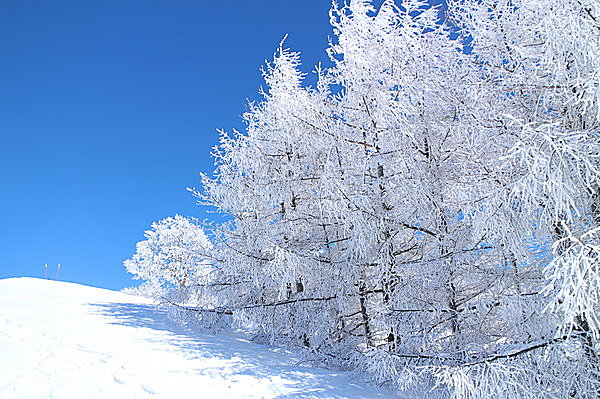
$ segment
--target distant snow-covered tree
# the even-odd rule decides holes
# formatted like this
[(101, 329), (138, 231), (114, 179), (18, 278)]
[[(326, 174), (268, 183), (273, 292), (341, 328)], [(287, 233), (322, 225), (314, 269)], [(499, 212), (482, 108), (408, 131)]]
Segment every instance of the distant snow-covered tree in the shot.
[(145, 231), (145, 240), (136, 243), (136, 252), (131, 258), (124, 261), (124, 266), (128, 272), (134, 274), (135, 278), (145, 280), (145, 286), (160, 291), (186, 287), (209, 273), (208, 262), (212, 246), (203, 229), (195, 219), (177, 215), (153, 223), (150, 230)]

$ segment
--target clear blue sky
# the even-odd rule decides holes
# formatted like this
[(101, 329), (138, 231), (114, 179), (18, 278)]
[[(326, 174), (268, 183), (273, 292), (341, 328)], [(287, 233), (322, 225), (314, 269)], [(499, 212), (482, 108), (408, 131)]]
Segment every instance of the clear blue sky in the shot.
[(329, 0), (194, 1), (1, 0), (0, 11), (0, 278), (19, 276), (44, 277), (43, 265), (48, 262), (52, 275), (60, 262), (62, 280), (115, 289), (134, 284), (121, 262), (130, 256), (152, 222), (177, 213), (202, 219), (209, 217), (185, 188), (199, 185), (198, 173), (213, 171), (210, 149), (218, 140), (216, 129), (244, 128), (239, 116), (246, 110), (247, 99), (257, 98), (261, 80), (260, 67), (270, 58), (285, 34), (289, 34), (287, 46), (303, 53), (304, 70), (309, 73), (316, 62), (326, 59), (325, 48), (332, 33), (328, 21)]

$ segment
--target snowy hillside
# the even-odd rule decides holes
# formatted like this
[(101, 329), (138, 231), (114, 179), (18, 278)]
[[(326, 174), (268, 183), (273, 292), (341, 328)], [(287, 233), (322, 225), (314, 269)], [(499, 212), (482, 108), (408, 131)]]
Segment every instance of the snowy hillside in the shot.
[(27, 278), (0, 279), (0, 399), (76, 398), (112, 398), (274, 398), (391, 398), (390, 393), (354, 382), (348, 374), (300, 366), (292, 355), (280, 350), (255, 344), (235, 336), (212, 336), (193, 333), (173, 324), (147, 300), (116, 292), (69, 283)]

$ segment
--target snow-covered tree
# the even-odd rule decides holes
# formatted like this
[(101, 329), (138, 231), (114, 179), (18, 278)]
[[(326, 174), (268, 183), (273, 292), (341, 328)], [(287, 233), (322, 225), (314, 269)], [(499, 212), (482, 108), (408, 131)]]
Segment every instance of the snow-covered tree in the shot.
[(124, 266), (128, 272), (134, 274), (136, 279), (146, 280), (146, 287), (160, 291), (166, 291), (178, 288), (182, 288), (195, 283), (210, 272), (209, 260), (211, 256), (212, 246), (203, 229), (195, 219), (177, 215), (152, 223), (150, 230), (145, 231), (145, 240), (136, 243), (136, 252), (131, 258), (124, 261)]
[[(223, 290), (223, 303), (238, 310), (235, 317), (249, 321), (259, 332), (305, 345), (313, 345), (318, 337), (308, 337), (307, 333), (321, 330), (313, 312), (322, 310), (324, 305), (315, 302), (326, 302), (336, 290), (335, 280), (340, 278), (324, 251), (328, 244), (333, 245), (335, 238), (327, 236), (326, 225), (335, 221), (327, 222), (322, 207), (324, 199), (322, 173), (324, 159), (330, 156), (324, 140), (332, 140), (326, 131), (328, 121), (322, 122), (322, 114), (326, 112), (327, 93), (306, 90), (301, 87), (303, 75), (298, 71), (299, 55), (281, 48), (273, 61), (264, 72), (267, 88), (264, 102), (253, 106), (245, 116), (248, 126), (246, 134), (237, 133), (232, 137), (224, 133), (216, 157), (219, 165), (213, 179), (205, 177), (203, 198), (234, 218), (227, 227), (215, 233), (222, 241), (219, 250), (221, 281), (230, 283), (231, 291)], [(318, 299), (313, 302), (305, 300), (307, 295)], [(280, 323), (282, 316), (287, 318), (287, 323)]]
[(219, 265), (211, 285), (216, 299), (203, 311), (230, 315), (240, 324), (273, 341), (300, 346), (328, 363), (365, 370), (380, 382), (407, 389), (435, 390), (436, 395), (459, 398), (594, 397), (600, 387), (598, 363), (600, 270), (598, 264), (600, 121), (600, 12), (597, 0), (515, 0), (448, 1), (443, 11), (424, 0), (385, 1), (377, 10), (370, 1), (334, 3), (330, 14), (335, 36), (328, 52), (334, 66), (327, 70), (318, 69), (316, 88), (304, 87), (298, 54), (281, 47), (264, 72), (266, 84), (263, 101), (253, 105), (245, 117), (248, 127), (245, 132), (223, 133), (215, 153), (217, 168), (213, 177), (204, 176), (200, 198), (232, 217), (230, 222), (215, 229)]
[[(486, 110), (474, 109), (473, 113), (492, 125), (495, 118), (499, 131), (512, 137), (500, 164), (503, 171), (512, 171), (510, 176), (496, 172), (505, 186), (504, 201), (517, 209), (509, 214), (521, 220), (537, 239), (537, 250), (544, 248), (543, 240), (551, 243), (552, 251), (539, 267), (550, 261), (544, 270), (545, 278), (535, 289), (545, 294), (531, 297), (550, 327), (545, 331), (534, 324), (528, 326), (528, 333), (538, 341), (527, 345), (527, 339), (521, 343), (523, 348), (536, 348), (520, 359), (517, 355), (509, 368), (496, 376), (506, 381), (529, 388), (531, 395), (550, 392), (559, 397), (594, 397), (599, 390), (598, 325), (600, 278), (598, 267), (597, 233), (600, 221), (597, 215), (599, 193), (600, 113), (600, 4), (596, 1), (504, 1), (454, 2), (454, 21), (471, 34), (474, 58), (480, 68), (482, 78), (490, 82), (480, 89), (490, 101)], [(524, 236), (524, 229), (510, 229), (502, 234), (513, 241), (513, 249)], [(532, 364), (548, 364), (537, 373), (548, 376), (535, 381), (530, 380)], [(520, 254), (521, 259), (533, 261), (531, 251)], [(479, 380), (479, 389), (486, 388)]]

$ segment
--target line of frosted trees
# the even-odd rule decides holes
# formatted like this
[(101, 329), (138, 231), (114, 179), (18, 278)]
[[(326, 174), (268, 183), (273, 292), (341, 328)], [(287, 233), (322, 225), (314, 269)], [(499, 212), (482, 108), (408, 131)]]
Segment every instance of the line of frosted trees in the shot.
[[(272, 343), (299, 347), (314, 360), (361, 371), (380, 383), (443, 398), (597, 398), (600, 382), (600, 3), (596, 0), (507, 0), (449, 1), (443, 11), (419, 0), (386, 1), (377, 9), (368, 1), (351, 1), (347, 5), (334, 2), (330, 14), (335, 36), (327, 51), (333, 67), (316, 69), (316, 87), (304, 86), (298, 53), (281, 48), (265, 69), (265, 97), (245, 114), (246, 132), (223, 133), (214, 154), (218, 165), (213, 176), (203, 176), (203, 187), (195, 194), (231, 219), (226, 223), (209, 225), (212, 245), (202, 233), (202, 260), (194, 263), (196, 278), (171, 282), (173, 293), (168, 300), (203, 326), (237, 325)], [(135, 272), (133, 258), (127, 267)]]

